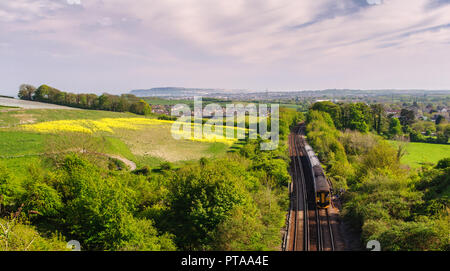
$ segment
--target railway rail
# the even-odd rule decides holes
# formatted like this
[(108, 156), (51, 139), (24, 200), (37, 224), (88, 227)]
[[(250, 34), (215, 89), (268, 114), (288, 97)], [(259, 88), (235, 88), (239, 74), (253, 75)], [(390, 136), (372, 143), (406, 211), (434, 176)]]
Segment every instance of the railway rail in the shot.
[(289, 188), (291, 198), (289, 211), (287, 221), (287, 227), (286, 236), (283, 243), (283, 250), (290, 251), (335, 251), (333, 229), (328, 209), (317, 208), (315, 194), (315, 187), (314, 178), (305, 149), (304, 148), (306, 143), (303, 136), (304, 126), (301, 125), (296, 127), (289, 136), (289, 152), (291, 159), (291, 169), (292, 181)]

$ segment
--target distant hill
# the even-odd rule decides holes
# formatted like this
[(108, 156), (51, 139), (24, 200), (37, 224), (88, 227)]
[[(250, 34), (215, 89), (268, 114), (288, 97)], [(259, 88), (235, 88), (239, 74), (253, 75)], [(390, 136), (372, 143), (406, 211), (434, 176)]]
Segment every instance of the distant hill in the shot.
[(172, 98), (177, 99), (198, 96), (211, 98), (224, 99), (247, 100), (269, 100), (292, 99), (300, 97), (316, 98), (321, 99), (326, 97), (326, 99), (340, 99), (344, 97), (357, 97), (361, 98), (365, 97), (409, 95), (414, 96), (446, 95), (450, 95), (450, 90), (431, 90), (409, 89), (402, 90), (392, 89), (370, 90), (346, 89), (305, 90), (270, 90), (263, 91), (259, 90), (237, 89), (199, 88), (167, 87), (160, 87), (148, 89), (133, 90), (129, 93), (139, 97), (159, 97), (171, 99)]
[(158, 88), (132, 90), (130, 93), (135, 95), (139, 97), (164, 96), (178, 96), (201, 95), (206, 95), (212, 93), (217, 93), (222, 92), (225, 90), (217, 89), (213, 89), (193, 88), (171, 87), (160, 87)]
[(175, 97), (198, 96), (207, 96), (213, 94), (232, 94), (239, 93), (243, 91), (252, 92), (248, 90), (224, 89), (208, 88), (194, 88), (172, 87), (157, 87), (159, 88), (143, 89), (133, 90), (129, 93), (139, 97), (151, 97), (155, 96), (160, 97)]

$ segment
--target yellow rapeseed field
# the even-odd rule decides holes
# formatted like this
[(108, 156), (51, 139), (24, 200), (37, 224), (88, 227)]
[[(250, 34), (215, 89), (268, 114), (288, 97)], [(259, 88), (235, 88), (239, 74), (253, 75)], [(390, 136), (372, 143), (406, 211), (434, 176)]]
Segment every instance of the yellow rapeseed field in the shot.
[[(34, 124), (27, 124), (21, 126), (23, 130), (44, 133), (77, 132), (91, 134), (104, 132), (114, 134), (114, 129), (123, 129), (136, 130), (148, 128), (149, 126), (162, 125), (167, 124), (172, 125), (175, 121), (162, 120), (143, 118), (104, 118), (97, 120), (82, 119), (76, 120), (63, 120), (43, 122)], [(208, 134), (204, 129), (203, 138), (195, 138), (192, 132), (187, 133), (182, 130), (172, 130), (172, 133), (180, 135), (184, 139), (195, 141), (208, 142), (219, 142), (231, 145), (237, 140), (224, 137), (226, 129), (241, 130), (249, 130), (236, 127), (227, 127), (218, 125), (214, 128), (224, 132), (217, 133), (213, 132)], [(197, 124), (192, 124), (191, 128), (192, 131)], [(211, 127), (211, 125), (206, 124), (202, 127)]]
[(147, 125), (158, 125), (164, 123), (171, 123), (170, 121), (142, 118), (105, 118), (97, 120), (63, 120), (44, 122), (35, 124), (23, 125), (23, 129), (25, 130), (43, 133), (73, 132), (91, 133), (102, 132), (114, 133), (113, 129), (118, 128), (135, 130), (143, 128)]

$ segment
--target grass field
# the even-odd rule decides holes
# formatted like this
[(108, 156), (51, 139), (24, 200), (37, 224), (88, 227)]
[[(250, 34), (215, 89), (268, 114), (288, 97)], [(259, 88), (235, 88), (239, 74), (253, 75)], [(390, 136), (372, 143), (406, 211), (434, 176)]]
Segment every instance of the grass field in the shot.
[(104, 118), (117, 118), (136, 117), (136, 115), (131, 113), (112, 112), (108, 111), (86, 110), (72, 110), (50, 109), (22, 109), (20, 110), (13, 110), (4, 112), (0, 112), (0, 127), (6, 128), (13, 127), (23, 124), (32, 123), (37, 123), (49, 121), (64, 120), (68, 120), (85, 119), (96, 120)]
[(136, 163), (138, 167), (146, 165), (154, 167), (165, 161), (175, 162), (175, 163), (198, 159), (202, 157), (216, 157), (226, 154), (230, 149), (232, 143), (207, 141), (197, 141), (186, 139), (177, 140), (172, 137), (171, 130), (172, 122), (164, 121), (128, 113), (88, 110), (62, 110), (40, 109), (26, 110), (20, 109), (0, 112), (0, 157), (8, 166), (21, 167), (16, 163), (25, 164), (33, 163), (42, 153), (55, 152), (61, 152), (78, 148), (92, 148), (96, 152), (119, 155)]
[[(423, 143), (409, 142), (411, 143), (407, 143), (406, 150), (406, 155), (402, 158), (401, 162), (411, 167), (416, 168), (428, 163), (435, 164), (441, 159), (450, 157), (450, 145)], [(391, 141), (392, 145), (397, 143), (395, 141)]]
[(4, 109), (8, 109), (17, 108), (19, 107), (9, 106), (0, 105), (0, 110)]

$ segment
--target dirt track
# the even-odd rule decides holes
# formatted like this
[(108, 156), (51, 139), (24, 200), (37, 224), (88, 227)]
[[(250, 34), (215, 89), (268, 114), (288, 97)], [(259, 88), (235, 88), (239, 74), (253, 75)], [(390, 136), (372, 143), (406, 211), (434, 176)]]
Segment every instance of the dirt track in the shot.
[(117, 159), (121, 161), (127, 165), (131, 171), (136, 170), (137, 167), (135, 163), (132, 161), (117, 155), (113, 155), (105, 154), (107, 156), (111, 158)]

